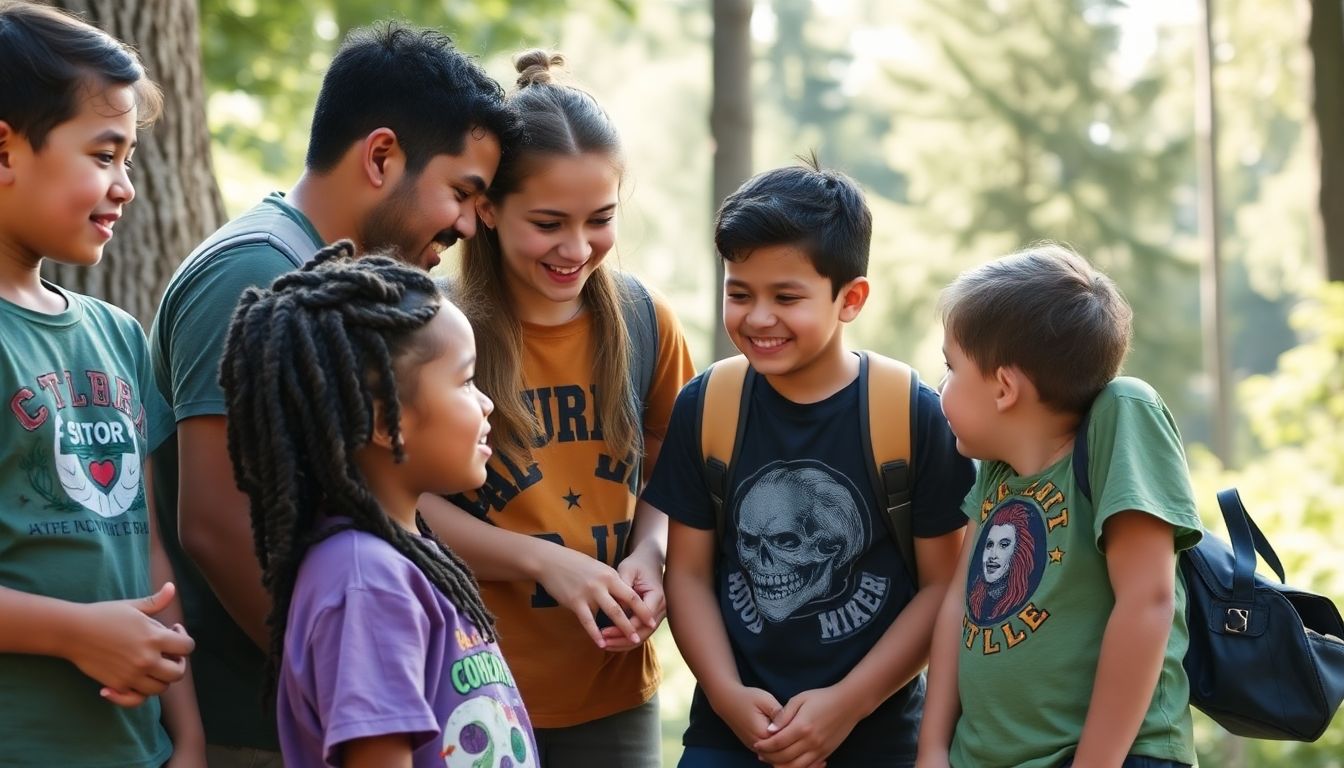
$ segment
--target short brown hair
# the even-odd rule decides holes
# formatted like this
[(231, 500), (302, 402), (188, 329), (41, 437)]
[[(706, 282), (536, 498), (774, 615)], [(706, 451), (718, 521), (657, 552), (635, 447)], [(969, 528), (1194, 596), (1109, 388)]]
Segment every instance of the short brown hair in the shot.
[(944, 323), (952, 338), (983, 373), (1007, 366), (1017, 366), (1032, 380), (1043, 403), (1059, 411), (1083, 413), (1106, 384), (1117, 375), (1129, 348), (1132, 332), (1132, 310), (1112, 280), (1066, 246), (1045, 242), (962, 273), (944, 292), (940, 302)]

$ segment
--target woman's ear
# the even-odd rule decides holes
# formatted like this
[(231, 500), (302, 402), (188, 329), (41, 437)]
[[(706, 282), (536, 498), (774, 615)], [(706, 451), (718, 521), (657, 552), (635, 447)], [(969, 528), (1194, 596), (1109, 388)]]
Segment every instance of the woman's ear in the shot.
[(477, 200), (476, 207), (478, 217), (484, 226), (492, 230), (496, 228), (496, 211), (494, 203), (486, 198), (482, 197)]

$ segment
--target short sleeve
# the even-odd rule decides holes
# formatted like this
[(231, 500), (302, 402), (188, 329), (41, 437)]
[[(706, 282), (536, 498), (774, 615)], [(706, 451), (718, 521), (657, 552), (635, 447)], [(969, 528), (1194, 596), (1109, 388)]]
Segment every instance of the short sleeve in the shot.
[(675, 314), (664, 299), (651, 291), (658, 328), (658, 356), (645, 407), (643, 430), (647, 447), (643, 466), (647, 480), (656, 464), (659, 451), (666, 437), (674, 405), (682, 388), (695, 373), (688, 346), (683, 331)]
[(239, 248), (216, 256), (192, 275), (171, 304), (169, 317), (161, 318), (159, 322), (168, 324), (166, 341), (170, 370), (172, 411), (176, 421), (200, 415), (224, 415), (225, 397), (219, 382), (219, 367), (232, 316), (243, 291), (252, 286), (269, 286), (278, 276), (294, 269), (293, 264), (279, 251), (269, 246), (258, 245)]
[(154, 375), (147, 338), (141, 325), (130, 315), (116, 306), (88, 297), (80, 297), (90, 312), (96, 313), (99, 327), (104, 328), (104, 344), (108, 344), (115, 338), (118, 351), (124, 361), (126, 377), (134, 377), (134, 391), (144, 412), (133, 415), (137, 421), (143, 416), (143, 426), (149, 452), (153, 452), (172, 434), (174, 427), (170, 409), (160, 391)]
[(1202, 534), (1179, 432), (1172, 415), (1155, 391), (1137, 379), (1123, 378), (1110, 383), (1093, 405), (1087, 434), (1089, 480), (1094, 491), (1094, 539), (1100, 547), (1104, 522), (1116, 513), (1132, 510), (1147, 513), (1174, 526), (1177, 551), (1195, 546)]
[(175, 427), (171, 409), (159, 389), (153, 372), (147, 341), (142, 329), (137, 324), (135, 331), (137, 378), (137, 390), (141, 395), (141, 403), (145, 410), (149, 452), (154, 452), (174, 431)]
[(306, 646), (311, 660), (313, 704), (323, 727), (323, 753), (329, 765), (339, 765), (339, 746), (349, 740), (393, 734), (409, 734), (415, 749), (438, 734), (437, 720), (425, 692), (425, 661), (430, 645), (430, 621), (412, 593), (377, 589), (348, 588), (341, 603), (323, 611), (315, 620)]
[(705, 374), (701, 373), (682, 388), (673, 405), (661, 453), (649, 482), (642, 495), (644, 500), (673, 519), (688, 526), (701, 529), (713, 529), (715, 525), (711, 500), (704, 476), (700, 452), (697, 424), (700, 390), (704, 384)]
[(957, 453), (955, 438), (942, 411), (938, 394), (931, 388), (921, 382), (918, 394), (916, 418), (915, 474), (912, 504), (913, 534), (921, 538), (934, 538), (964, 527), (968, 517), (962, 510), (975, 479), (975, 468), (971, 460)]

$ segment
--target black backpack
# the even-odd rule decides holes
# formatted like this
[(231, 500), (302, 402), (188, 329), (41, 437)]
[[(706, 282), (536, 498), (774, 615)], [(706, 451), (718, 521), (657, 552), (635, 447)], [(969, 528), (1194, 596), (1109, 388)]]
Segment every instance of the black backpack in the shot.
[[(1255, 738), (1313, 742), (1323, 734), (1344, 697), (1344, 623), (1336, 606), (1326, 597), (1285, 585), (1284, 569), (1271, 545), (1246, 511), (1235, 488), (1218, 493), (1219, 504), (1231, 538), (1231, 545), (1205, 531), (1199, 543), (1179, 556), (1179, 569), (1186, 586), (1189, 644), (1183, 663), (1190, 685), (1190, 703), (1234, 735)], [(1075, 483), (1091, 503), (1087, 437), (1090, 413), (1085, 415), (1076, 433), (1072, 461)], [(1257, 551), (1279, 579), (1276, 583), (1255, 573)]]

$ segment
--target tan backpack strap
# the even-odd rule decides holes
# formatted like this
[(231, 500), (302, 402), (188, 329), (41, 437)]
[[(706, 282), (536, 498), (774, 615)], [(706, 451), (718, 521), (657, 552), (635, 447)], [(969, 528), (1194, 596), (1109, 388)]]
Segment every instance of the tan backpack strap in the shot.
[(870, 380), (868, 394), (868, 405), (871, 424), (875, 426), (871, 433), (874, 458), (879, 468), (885, 461), (904, 460), (911, 466), (911, 430), (907, 428), (889, 428), (910, 423), (913, 394), (911, 383), (915, 379), (912, 369), (903, 362), (868, 352)]
[(918, 390), (918, 376), (911, 367), (902, 362), (872, 353), (862, 353), (866, 359), (868, 378), (864, 395), (868, 420), (863, 426), (868, 438), (874, 491), (884, 511), (890, 532), (899, 548), (913, 584), (918, 588), (918, 573), (915, 562), (912, 510), (912, 494), (915, 471), (912, 448), (915, 437), (915, 423), (912, 416)]
[(749, 364), (745, 356), (739, 355), (715, 362), (706, 375), (700, 418), (702, 458), (706, 461), (715, 457), (728, 466), (733, 455), (743, 389)]
[(716, 536), (722, 538), (725, 520), (724, 504), (727, 498), (730, 471), (734, 462), (737, 443), (743, 422), (742, 404), (747, 376), (750, 370), (748, 360), (740, 355), (715, 362), (706, 373), (700, 400), (699, 419), (701, 449), (706, 481), (714, 508)]

